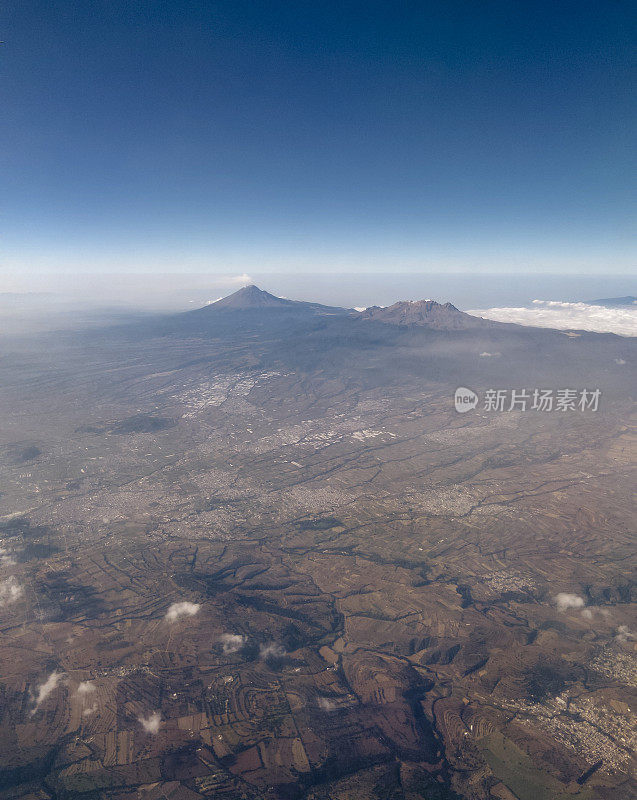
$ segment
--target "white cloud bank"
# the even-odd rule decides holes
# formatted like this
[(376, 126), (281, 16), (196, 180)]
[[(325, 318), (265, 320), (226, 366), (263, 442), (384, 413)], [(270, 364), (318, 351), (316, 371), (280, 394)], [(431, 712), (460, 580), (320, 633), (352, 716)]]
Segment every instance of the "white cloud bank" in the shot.
[(554, 599), (557, 609), (562, 612), (571, 609), (579, 609), (583, 608), (585, 604), (585, 600), (581, 597), (575, 594), (562, 592), (557, 594)]
[(142, 726), (145, 732), (153, 735), (158, 733), (161, 722), (161, 716), (159, 712), (153, 712), (147, 717), (139, 717), (138, 720)]
[(608, 308), (596, 305), (547, 300), (534, 300), (531, 307), (499, 307), (469, 310), (469, 314), (501, 322), (514, 323), (528, 326), (545, 327), (563, 330), (584, 330), (596, 332), (608, 332), (626, 336), (637, 336), (637, 307)]
[(185, 617), (191, 617), (197, 614), (200, 609), (200, 604), (185, 601), (184, 601), (171, 604), (166, 613), (165, 618), (169, 623), (173, 623)]

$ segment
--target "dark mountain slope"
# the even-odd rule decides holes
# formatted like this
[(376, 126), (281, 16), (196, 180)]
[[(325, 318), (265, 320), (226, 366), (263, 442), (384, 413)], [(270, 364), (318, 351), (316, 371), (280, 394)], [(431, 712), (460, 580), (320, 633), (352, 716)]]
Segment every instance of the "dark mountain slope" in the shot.
[(250, 285), (239, 290), (234, 293), (204, 307), (187, 313), (191, 315), (205, 315), (216, 314), (220, 312), (254, 311), (279, 311), (303, 314), (344, 314), (349, 313), (346, 309), (321, 305), (322, 304), (291, 300), (284, 298), (278, 297), (253, 285)]

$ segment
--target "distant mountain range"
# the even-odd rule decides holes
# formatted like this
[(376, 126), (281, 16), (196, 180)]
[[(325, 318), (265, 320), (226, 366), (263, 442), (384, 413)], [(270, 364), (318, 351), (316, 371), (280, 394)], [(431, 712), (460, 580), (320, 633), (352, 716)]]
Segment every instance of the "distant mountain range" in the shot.
[(633, 296), (624, 296), (626, 297), (611, 298), (594, 300), (589, 302), (590, 305), (598, 305), (611, 308), (635, 306), (637, 303), (637, 297)]
[(366, 320), (372, 320), (395, 325), (422, 325), (437, 329), (452, 330), (464, 330), (473, 328), (500, 327), (501, 324), (470, 315), (461, 311), (449, 302), (441, 304), (433, 300), (421, 300), (419, 301), (400, 301), (388, 307), (373, 306), (360, 313), (361, 319)]
[(470, 315), (458, 309), (450, 303), (441, 304), (433, 300), (407, 301), (400, 301), (388, 307), (373, 306), (362, 311), (280, 298), (251, 284), (226, 297), (190, 313), (198, 315), (238, 311), (277, 311), (317, 315), (345, 315), (365, 321), (371, 321), (403, 326), (416, 325), (442, 330), (464, 330), (468, 329), (502, 327), (501, 323), (494, 322)]

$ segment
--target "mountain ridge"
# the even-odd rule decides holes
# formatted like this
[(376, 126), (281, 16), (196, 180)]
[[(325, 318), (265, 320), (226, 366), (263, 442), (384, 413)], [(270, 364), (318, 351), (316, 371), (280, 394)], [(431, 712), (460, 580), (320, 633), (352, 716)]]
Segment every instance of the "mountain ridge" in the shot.
[(462, 330), (478, 328), (489, 328), (500, 327), (501, 324), (465, 313), (461, 311), (449, 302), (442, 304), (430, 299), (415, 301), (399, 301), (388, 307), (371, 306), (360, 313), (360, 318), (394, 325), (419, 325), (442, 330)]

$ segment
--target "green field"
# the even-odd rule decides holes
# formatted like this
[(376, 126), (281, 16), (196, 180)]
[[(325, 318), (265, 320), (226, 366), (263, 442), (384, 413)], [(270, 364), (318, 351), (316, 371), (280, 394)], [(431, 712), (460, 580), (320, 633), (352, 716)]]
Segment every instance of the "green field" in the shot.
[(493, 773), (521, 800), (571, 800), (575, 797), (585, 800), (590, 800), (592, 796), (590, 789), (582, 789), (575, 794), (567, 791), (562, 783), (548, 774), (536, 768), (528, 755), (500, 733), (494, 733), (480, 739), (476, 742)]

